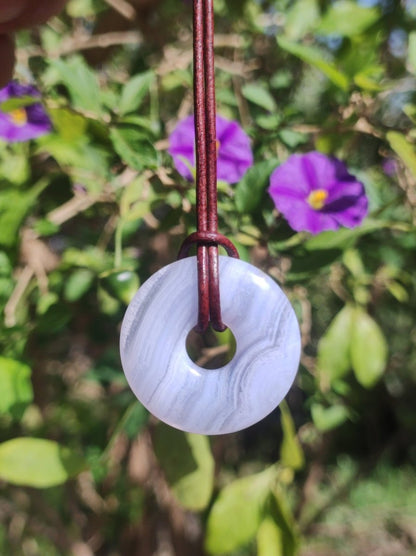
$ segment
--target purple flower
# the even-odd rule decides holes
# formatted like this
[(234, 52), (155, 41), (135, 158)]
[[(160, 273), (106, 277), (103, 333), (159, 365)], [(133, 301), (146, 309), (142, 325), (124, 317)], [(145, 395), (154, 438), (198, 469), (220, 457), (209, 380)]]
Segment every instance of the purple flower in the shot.
[[(20, 142), (35, 138), (50, 132), (52, 128), (50, 119), (42, 105), (38, 102), (30, 103), (30, 98), (35, 97), (37, 98), (41, 96), (38, 90), (34, 87), (30, 85), (22, 85), (13, 81), (0, 90), (0, 137), (9, 142)], [(12, 99), (22, 99), (27, 96), (30, 104), (7, 111), (2, 110), (2, 103)]]
[[(238, 182), (253, 163), (253, 156), (249, 138), (237, 122), (227, 120), (220, 116), (216, 116), (217, 141), (218, 145), (217, 168), (218, 179), (231, 184)], [(188, 179), (193, 179), (192, 173), (189, 167), (195, 167), (195, 162), (194, 145), (195, 141), (194, 120), (194, 116), (189, 116), (177, 124), (169, 139), (170, 146), (168, 151), (174, 160), (175, 167), (182, 176)]]
[(363, 184), (349, 173), (344, 163), (334, 157), (330, 157), (318, 152), (312, 152), (302, 155), (292, 155), (271, 174), (269, 193), (278, 209), (288, 221), (290, 226), (297, 231), (308, 231), (314, 234), (327, 230), (335, 230), (342, 226), (352, 228), (359, 225), (368, 212), (368, 203)]

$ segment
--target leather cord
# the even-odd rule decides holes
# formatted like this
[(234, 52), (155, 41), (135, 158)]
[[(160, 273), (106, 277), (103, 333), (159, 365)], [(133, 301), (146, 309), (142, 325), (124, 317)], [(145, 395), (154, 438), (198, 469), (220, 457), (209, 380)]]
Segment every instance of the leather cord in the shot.
[(238, 258), (238, 253), (231, 241), (218, 233), (217, 194), (217, 151), (216, 126), (215, 76), (214, 59), (214, 23), (213, 0), (194, 0), (193, 7), (194, 101), (196, 169), (197, 213), (197, 231), (189, 236), (184, 242), (179, 252), (179, 258), (186, 256), (192, 244), (197, 244), (198, 294), (198, 319), (195, 330), (204, 333), (210, 324), (216, 331), (222, 331), (227, 328), (222, 319), (221, 313), (219, 283), (218, 245), (222, 245), (230, 256)]

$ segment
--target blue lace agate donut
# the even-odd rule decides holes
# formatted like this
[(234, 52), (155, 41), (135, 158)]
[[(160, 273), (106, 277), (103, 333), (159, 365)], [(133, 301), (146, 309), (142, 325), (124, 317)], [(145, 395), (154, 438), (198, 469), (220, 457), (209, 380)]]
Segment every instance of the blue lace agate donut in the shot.
[(289, 301), (278, 285), (267, 275), (250, 264), (237, 259), (220, 256), (219, 261), (221, 305), (223, 320), (235, 335), (237, 346), (233, 359), (222, 368), (211, 370), (203, 369), (191, 360), (186, 349), (187, 335), (196, 324), (197, 306), (197, 266), (195, 256), (180, 260), (159, 270), (141, 286), (128, 308), (122, 324), (120, 346), (122, 364), (128, 383), (139, 400), (152, 414), (172, 426), (185, 431), (209, 435), (229, 433), (248, 427), (269, 414), (286, 395), (296, 376), (300, 355), (300, 336), (298, 322)]

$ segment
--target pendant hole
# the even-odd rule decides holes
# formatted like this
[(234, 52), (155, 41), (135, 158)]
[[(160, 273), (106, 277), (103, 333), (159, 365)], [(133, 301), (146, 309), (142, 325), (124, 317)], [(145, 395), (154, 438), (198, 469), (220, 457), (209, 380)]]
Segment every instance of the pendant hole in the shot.
[(210, 326), (205, 333), (200, 333), (192, 329), (189, 333), (186, 340), (186, 348), (189, 358), (200, 367), (206, 369), (218, 369), (224, 366), (232, 360), (236, 351), (236, 338), (229, 327), (223, 332), (217, 332)]

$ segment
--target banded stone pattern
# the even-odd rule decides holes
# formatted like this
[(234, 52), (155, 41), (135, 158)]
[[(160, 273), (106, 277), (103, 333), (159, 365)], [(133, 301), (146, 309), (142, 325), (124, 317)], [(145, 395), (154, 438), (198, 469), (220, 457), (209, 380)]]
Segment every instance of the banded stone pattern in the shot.
[(252, 265), (237, 259), (219, 256), (221, 305), (223, 320), (235, 335), (237, 345), (234, 357), (226, 366), (210, 371), (199, 367), (187, 356), (186, 337), (196, 323), (197, 313), (197, 271), (196, 256), (177, 261), (161, 269), (142, 285), (127, 309), (122, 325), (120, 343), (121, 360), (128, 383), (139, 400), (152, 414), (173, 427), (190, 432), (211, 435), (228, 433), (243, 429), (257, 422), (270, 413), (286, 395), (297, 373), (300, 355), (300, 336), (298, 322), (289, 301), (278, 285), (267, 275)]

